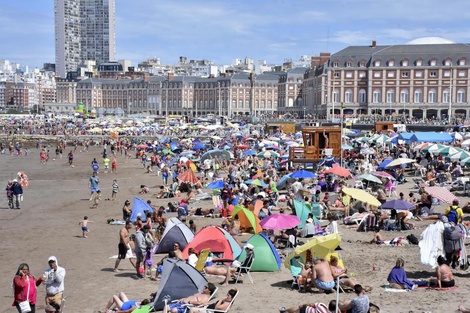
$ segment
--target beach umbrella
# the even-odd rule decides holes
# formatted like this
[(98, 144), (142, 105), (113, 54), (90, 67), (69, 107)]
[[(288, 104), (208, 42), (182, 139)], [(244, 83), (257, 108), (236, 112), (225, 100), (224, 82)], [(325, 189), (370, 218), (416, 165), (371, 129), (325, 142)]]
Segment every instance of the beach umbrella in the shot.
[(415, 208), (415, 205), (414, 205), (409, 202), (404, 200), (395, 199), (383, 203), (380, 207), (380, 209), (387, 209), (389, 210), (394, 209), (398, 211), (403, 210), (409, 210)]
[(470, 146), (470, 139), (465, 139), (467, 140), (464, 140), (461, 144), (462, 147), (466, 147)]
[(407, 158), (397, 158), (389, 163), (386, 167), (386, 168), (390, 168), (391, 167), (403, 165), (411, 163), (416, 162), (416, 160)]
[(195, 185), (199, 180), (195, 175), (192, 169), (188, 169), (177, 177), (181, 182), (189, 183)]
[(339, 234), (329, 234), (329, 235), (313, 237), (313, 238), (304, 244), (295, 248), (286, 258), (284, 261), (284, 265), (288, 268), (290, 268), (290, 259), (300, 256), (304, 260), (308, 260), (307, 256), (309, 253), (311, 260), (315, 257), (321, 258), (325, 258), (338, 247), (341, 242), (341, 238)]
[(435, 150), (434, 150), (431, 152), (435, 155), (446, 156), (458, 153), (458, 152), (465, 151), (465, 150), (459, 148), (453, 147), (446, 147), (441, 149)]
[(200, 143), (197, 143), (196, 145), (192, 147), (193, 150), (197, 150), (206, 149), (206, 146)]
[(447, 147), (446, 145), (438, 144), (432, 144), (430, 145), (429, 145), (420, 150), (420, 151), (424, 153), (431, 152), (434, 150), (438, 150)]
[(319, 176), (315, 173), (308, 171), (304, 170), (300, 170), (295, 172), (294, 172), (290, 174), (290, 177), (293, 178), (315, 178)]
[(230, 160), (231, 156), (229, 151), (225, 150), (211, 150), (205, 153), (201, 156), (201, 160), (202, 162), (207, 159), (217, 158), (220, 160)]
[(370, 173), (371, 174), (378, 177), (386, 178), (391, 180), (395, 180), (395, 178), (389, 173), (382, 171), (375, 171)]
[(163, 149), (162, 152), (163, 154), (170, 155), (174, 155), (174, 152), (168, 149)]
[(463, 150), (454, 154), (452, 154), (446, 157), (446, 159), (453, 161), (451, 162), (462, 161), (470, 157), (470, 153), (466, 151)]
[(461, 165), (464, 166), (470, 166), (470, 157), (466, 158), (461, 161), (460, 162)]
[(248, 150), (244, 152), (243, 155), (247, 156), (252, 155), (256, 155), (257, 152), (254, 150)]
[(368, 181), (377, 183), (382, 184), (382, 181), (377, 177), (371, 174), (366, 173), (356, 177), (362, 180), (366, 180)]
[(343, 177), (347, 177), (351, 175), (350, 171), (347, 169), (342, 167), (337, 164), (333, 164), (333, 167), (325, 171), (326, 174), (332, 174)]
[(300, 224), (300, 220), (297, 216), (293, 215), (285, 214), (273, 214), (263, 219), (260, 223), (260, 225), (263, 229), (280, 230), (288, 229), (293, 228), (299, 225)]
[(353, 188), (343, 188), (342, 191), (344, 194), (348, 195), (352, 198), (364, 203), (367, 203), (373, 206), (379, 207), (382, 204), (377, 200), (378, 199), (366, 191), (361, 189)]
[(286, 188), (287, 184), (290, 183), (294, 182), (295, 180), (294, 178), (290, 177), (290, 174), (286, 174), (288, 175), (284, 175), (277, 183), (276, 186), (278, 190), (280, 190)]
[(311, 213), (311, 208), (310, 204), (303, 201), (295, 200), (294, 201), (294, 206), (296, 215), (299, 219), (301, 221), (299, 227), (302, 228), (304, 227), (308, 218), (309, 213)]
[(209, 189), (220, 189), (224, 188), (225, 183), (226, 182), (218, 180), (220, 181), (214, 181), (207, 185), (206, 188)]
[(267, 184), (262, 181), (258, 179), (254, 180), (253, 180), (249, 182), (249, 184), (260, 187), (267, 188), (268, 186)]
[(449, 204), (458, 199), (454, 194), (447, 189), (443, 187), (437, 186), (427, 186), (429, 187), (425, 187), (425, 191), (430, 195), (435, 198), (441, 201)]
[(266, 158), (273, 157), (278, 157), (280, 156), (279, 153), (272, 151), (263, 151), (259, 153), (258, 152), (257, 157), (262, 157)]
[(250, 147), (246, 145), (238, 145), (234, 148), (243, 149), (247, 149)]
[(342, 149), (344, 150), (348, 150), (348, 151), (353, 149), (353, 147), (347, 144), (342, 144)]
[(136, 149), (145, 149), (149, 148), (149, 146), (145, 144), (140, 144), (136, 146)]
[(234, 207), (234, 208), (231, 215), (233, 217), (237, 214), (240, 222), (240, 226), (246, 228), (252, 227), (255, 233), (258, 233), (262, 231), (262, 229), (259, 223), (260, 223), (258, 216), (255, 215), (254, 212), (240, 205), (238, 205)]

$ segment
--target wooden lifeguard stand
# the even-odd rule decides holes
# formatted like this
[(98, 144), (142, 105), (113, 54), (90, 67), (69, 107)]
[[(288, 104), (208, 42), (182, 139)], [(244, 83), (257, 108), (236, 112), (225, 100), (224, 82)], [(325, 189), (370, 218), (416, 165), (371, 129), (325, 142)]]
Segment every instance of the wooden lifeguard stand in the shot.
[(390, 121), (381, 121), (375, 123), (375, 131), (379, 133), (379, 132), (387, 134), (388, 130), (394, 131), (394, 123)]
[(306, 127), (302, 128), (302, 135), (304, 147), (291, 147), (289, 150), (289, 161), (292, 163), (316, 163), (325, 157), (332, 156), (339, 159), (341, 156), (341, 128), (338, 126), (321, 126), (317, 127)]

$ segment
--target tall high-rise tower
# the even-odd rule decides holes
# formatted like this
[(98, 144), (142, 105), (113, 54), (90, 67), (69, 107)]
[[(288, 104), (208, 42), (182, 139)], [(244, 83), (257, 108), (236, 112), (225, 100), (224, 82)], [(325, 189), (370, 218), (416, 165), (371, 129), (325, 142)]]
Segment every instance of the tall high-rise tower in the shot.
[(115, 60), (115, 0), (55, 0), (55, 37), (56, 59), (56, 75), (60, 77), (65, 77), (67, 72), (76, 70), (77, 66), (88, 60), (96, 61), (97, 65), (104, 62)]

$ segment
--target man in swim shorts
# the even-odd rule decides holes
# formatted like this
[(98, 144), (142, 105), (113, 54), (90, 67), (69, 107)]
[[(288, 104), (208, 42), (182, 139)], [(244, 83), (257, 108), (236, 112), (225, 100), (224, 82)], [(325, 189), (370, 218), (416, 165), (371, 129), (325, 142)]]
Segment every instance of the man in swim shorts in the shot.
[(316, 257), (314, 259), (314, 266), (312, 274), (312, 280), (317, 288), (324, 291), (330, 291), (334, 288), (335, 284), (334, 280), (329, 264), (323, 259)]

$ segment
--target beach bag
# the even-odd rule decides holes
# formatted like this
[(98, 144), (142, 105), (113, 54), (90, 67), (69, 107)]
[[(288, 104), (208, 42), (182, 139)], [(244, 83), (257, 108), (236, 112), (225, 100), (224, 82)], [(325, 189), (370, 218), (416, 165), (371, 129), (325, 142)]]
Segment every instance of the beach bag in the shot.
[(31, 312), (31, 309), (29, 299), (30, 284), (29, 279), (27, 279), (28, 285), (27, 293), (27, 297), (25, 301), (19, 302), (18, 303), (21, 313), (27, 313)]
[(412, 244), (417, 245), (419, 244), (419, 240), (418, 239), (414, 234), (411, 234), (407, 236), (406, 239)]
[(457, 210), (458, 206), (451, 206), (450, 209), (449, 214), (448, 212), (447, 216), (449, 223), (453, 222), (456, 226), (458, 223), (458, 215)]
[(460, 229), (461, 228), (452, 226), (453, 227), (446, 227), (444, 230), (444, 251), (447, 253), (451, 253), (456, 252), (461, 250), (461, 242), (460, 240), (461, 236)]

